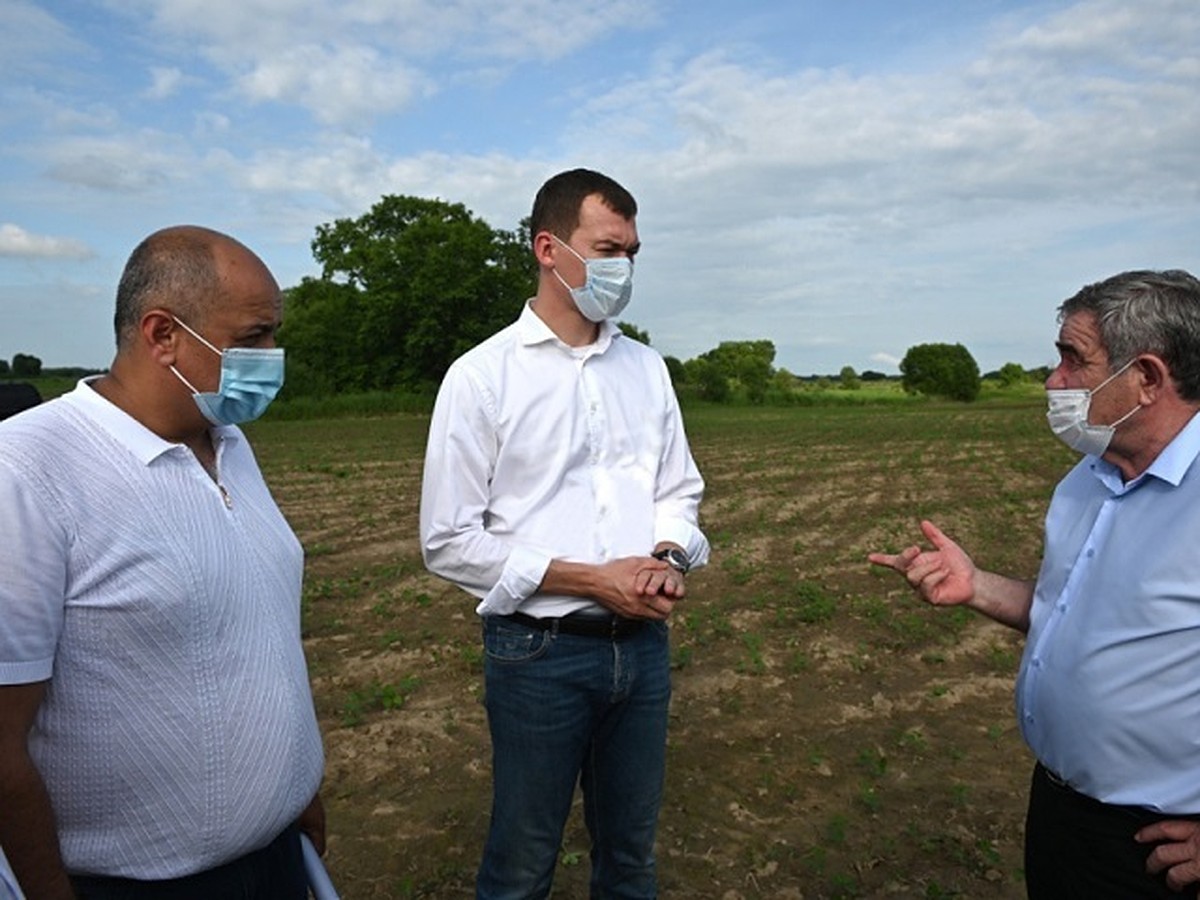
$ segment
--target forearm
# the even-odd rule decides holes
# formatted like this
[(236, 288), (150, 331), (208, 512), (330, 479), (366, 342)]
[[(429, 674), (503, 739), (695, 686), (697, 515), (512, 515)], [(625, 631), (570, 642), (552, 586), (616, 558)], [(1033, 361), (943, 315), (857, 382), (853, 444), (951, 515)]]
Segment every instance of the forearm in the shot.
[(550, 561), (538, 591), (542, 593), (581, 597), (589, 597), (603, 601), (607, 585), (606, 580), (602, 577), (600, 567), (592, 564), (573, 562), (557, 559)]
[(26, 753), (11, 753), (6, 751), (0, 770), (0, 845), (27, 900), (70, 900), (74, 895), (61, 858), (54, 816), (48, 794), (39, 774)]
[(976, 570), (974, 580), (974, 594), (966, 605), (993, 620), (1023, 633), (1028, 633), (1035, 582), (1016, 579), (981, 570)]

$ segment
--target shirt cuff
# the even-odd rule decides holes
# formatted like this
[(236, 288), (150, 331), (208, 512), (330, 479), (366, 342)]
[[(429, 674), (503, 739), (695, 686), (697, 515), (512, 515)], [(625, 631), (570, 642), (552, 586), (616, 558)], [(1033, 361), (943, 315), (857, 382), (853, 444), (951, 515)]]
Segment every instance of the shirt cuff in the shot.
[(500, 578), (477, 606), (476, 611), (479, 615), (507, 615), (517, 610), (523, 601), (538, 591), (552, 560), (548, 554), (519, 546), (510, 553)]
[(13, 685), (30, 684), (45, 681), (51, 678), (53, 671), (53, 657), (42, 660), (19, 662), (0, 662), (0, 685)]
[(709, 557), (709, 544), (703, 533), (695, 526), (685, 520), (677, 518), (666, 518), (657, 520), (655, 530), (655, 545), (667, 542), (676, 544), (683, 548), (688, 557), (691, 569), (698, 568), (707, 564)]

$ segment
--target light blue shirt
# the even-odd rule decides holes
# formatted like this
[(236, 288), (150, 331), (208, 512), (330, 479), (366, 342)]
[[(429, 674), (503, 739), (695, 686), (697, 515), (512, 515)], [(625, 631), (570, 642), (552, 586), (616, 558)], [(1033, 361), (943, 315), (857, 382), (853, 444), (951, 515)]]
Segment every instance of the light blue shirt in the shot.
[(1058, 484), (1047, 515), (1045, 553), (1033, 600), (1030, 628), (1016, 689), (1017, 714), (1024, 739), (1041, 762), (1082, 793), (1108, 803), (1146, 807), (1168, 813), (1200, 813), (1200, 465), (1200, 416), (1195, 416), (1140, 477), (1124, 484), (1117, 468), (1093, 456), (1086, 457)]

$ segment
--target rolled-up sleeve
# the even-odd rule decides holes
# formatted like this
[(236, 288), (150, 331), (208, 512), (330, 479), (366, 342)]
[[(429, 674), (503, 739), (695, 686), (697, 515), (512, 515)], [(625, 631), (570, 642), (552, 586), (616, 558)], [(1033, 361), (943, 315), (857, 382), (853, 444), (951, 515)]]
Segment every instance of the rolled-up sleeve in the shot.
[(680, 409), (668, 382), (667, 388), (668, 406), (665, 417), (665, 440), (655, 488), (655, 543), (671, 542), (684, 548), (693, 569), (704, 566), (709, 560), (710, 544), (698, 525), (699, 506), (703, 496), (705, 485), (689, 449)]
[(552, 560), (550, 554), (514, 545), (487, 532), (486, 523), (490, 485), (497, 453), (494, 402), (463, 367), (451, 367), (441, 386), (431, 420), (424, 467), (420, 513), (422, 555), (428, 569), (482, 599), (478, 611), (503, 615), (515, 610), (524, 599), (536, 593)]

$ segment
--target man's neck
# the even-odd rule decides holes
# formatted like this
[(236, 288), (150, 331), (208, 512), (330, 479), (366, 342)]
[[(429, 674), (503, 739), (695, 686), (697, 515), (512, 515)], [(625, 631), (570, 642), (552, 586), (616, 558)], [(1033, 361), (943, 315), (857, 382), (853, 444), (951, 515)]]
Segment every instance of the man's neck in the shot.
[(570, 308), (565, 308), (558, 297), (540, 292), (531, 303), (533, 311), (557, 337), (570, 347), (583, 347), (595, 343), (599, 336), (600, 326), (584, 317), (571, 303)]

